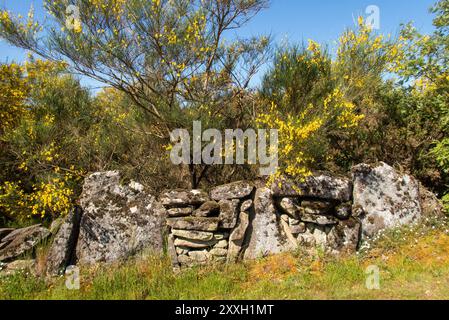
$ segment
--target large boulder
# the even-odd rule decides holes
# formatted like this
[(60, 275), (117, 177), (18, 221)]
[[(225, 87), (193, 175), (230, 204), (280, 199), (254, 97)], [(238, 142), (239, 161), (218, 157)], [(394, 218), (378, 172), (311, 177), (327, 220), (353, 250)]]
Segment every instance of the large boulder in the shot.
[(50, 275), (56, 275), (63, 274), (67, 267), (76, 263), (76, 257), (75, 252), (78, 239), (82, 214), (82, 209), (76, 206), (63, 221), (60, 226), (47, 253), (46, 266), (46, 272)]
[(281, 253), (292, 249), (292, 247), (283, 231), (278, 219), (278, 215), (274, 206), (271, 189), (266, 188), (258, 188), (255, 193), (254, 206), (254, 216), (247, 231), (249, 234), (249, 242), (247, 245), (244, 255), (244, 259), (256, 259), (262, 256)]
[(296, 182), (286, 177), (282, 177), (273, 182), (271, 188), (274, 197), (295, 197), (314, 198), (344, 202), (350, 201), (352, 197), (352, 184), (349, 178), (341, 176), (333, 175), (326, 173), (319, 173), (307, 177), (301, 182)]
[(372, 166), (365, 164), (356, 165), (353, 169), (353, 175), (354, 187), (353, 196), (354, 200), (353, 205), (354, 211), (360, 211), (359, 217), (362, 222), (363, 237), (371, 237), (377, 234), (380, 230), (392, 228), (397, 226), (411, 223), (421, 217), (421, 210), (419, 188), (417, 181), (409, 175), (400, 173), (390, 166), (384, 163), (380, 163)]
[(162, 205), (156, 201), (155, 197), (145, 192), (143, 186), (137, 183), (133, 182), (126, 186), (120, 185), (120, 175), (117, 171), (106, 172), (94, 173), (85, 180), (80, 200), (80, 204), (83, 210), (83, 215), (81, 219), (79, 235), (76, 251), (77, 260), (82, 264), (92, 264), (100, 262), (112, 262), (125, 259), (144, 250), (162, 253), (166, 212)]
[(8, 261), (13, 260), (30, 252), (40, 243), (50, 235), (50, 231), (39, 224), (33, 226), (14, 230), (2, 239), (0, 245), (0, 261)]

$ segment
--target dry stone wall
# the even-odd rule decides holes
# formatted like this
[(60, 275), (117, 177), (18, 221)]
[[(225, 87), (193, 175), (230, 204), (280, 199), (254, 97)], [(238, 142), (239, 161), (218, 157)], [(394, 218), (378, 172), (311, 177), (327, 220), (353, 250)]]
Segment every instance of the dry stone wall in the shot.
[(244, 259), (251, 259), (301, 248), (313, 250), (319, 248), (333, 254), (351, 253), (357, 250), (362, 239), (375, 236), (382, 230), (418, 221), (423, 215), (441, 215), (442, 208), (435, 196), (423, 188), (413, 177), (401, 173), (384, 163), (373, 165), (362, 164), (353, 168), (351, 176), (346, 177), (323, 173), (315, 174), (298, 183), (283, 177), (270, 185), (265, 182), (237, 182), (213, 188), (208, 192), (201, 190), (168, 190), (157, 196), (147, 193), (142, 185), (135, 182), (122, 184), (119, 172), (98, 172), (86, 178), (78, 206), (63, 220), (51, 226), (49, 230), (39, 225), (21, 229), (0, 229), (0, 269), (14, 269), (22, 263), (11, 264), (33, 254), (34, 250), (43, 240), (51, 242), (48, 252), (46, 272), (54, 275), (62, 273), (68, 265), (107, 263), (123, 260), (143, 252), (163, 252), (166, 247), (175, 268), (206, 264), (235, 262)]
[(249, 216), (253, 206), (252, 195), (255, 188), (253, 184), (246, 182), (238, 182), (214, 188), (209, 194), (201, 190), (175, 190), (164, 192), (160, 197), (160, 201), (164, 206), (167, 212), (167, 225), (170, 229), (168, 240), (168, 250), (172, 258), (174, 267), (187, 266), (217, 262), (236, 261), (239, 257), (249, 223)]

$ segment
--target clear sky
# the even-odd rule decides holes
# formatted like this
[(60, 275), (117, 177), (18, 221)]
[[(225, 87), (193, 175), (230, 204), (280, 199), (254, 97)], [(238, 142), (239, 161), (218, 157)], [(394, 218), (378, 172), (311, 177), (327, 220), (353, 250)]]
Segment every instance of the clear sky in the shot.
[[(238, 36), (245, 36), (267, 34), (271, 34), (279, 45), (285, 38), (292, 42), (313, 39), (318, 42), (332, 45), (339, 35), (345, 28), (354, 26), (357, 16), (361, 15), (366, 16), (365, 10), (370, 5), (376, 5), (380, 11), (380, 32), (387, 34), (396, 34), (401, 23), (414, 22), (416, 27), (423, 33), (428, 33), (432, 31), (432, 16), (428, 10), (437, 0), (271, 0), (271, 6), (257, 16), (246, 26), (238, 32)], [(5, 8), (15, 13), (21, 13), (24, 17), (33, 3), (37, 18), (43, 17), (42, 0), (0, 0), (0, 7)], [(0, 62), (11, 61), (21, 62), (25, 59), (26, 53), (19, 49), (13, 48), (0, 40)], [(85, 85), (94, 85), (90, 80), (84, 80)]]

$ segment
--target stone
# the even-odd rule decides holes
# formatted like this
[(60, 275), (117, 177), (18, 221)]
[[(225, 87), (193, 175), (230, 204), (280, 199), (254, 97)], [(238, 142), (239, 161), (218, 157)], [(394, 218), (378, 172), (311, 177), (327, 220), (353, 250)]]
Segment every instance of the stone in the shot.
[(420, 203), (422, 212), (422, 216), (427, 217), (445, 217), (445, 211), (443, 205), (436, 195), (427, 189), (420, 183), (419, 184)]
[(340, 221), (330, 232), (327, 237), (327, 246), (329, 250), (335, 253), (344, 253), (348, 254), (355, 253), (357, 250), (359, 245), (360, 239), (361, 223), (353, 218), (344, 221)]
[(160, 197), (160, 201), (164, 206), (169, 207), (180, 206), (193, 205), (195, 206), (203, 204), (205, 202), (209, 201), (209, 196), (205, 191), (201, 190), (190, 190), (178, 189), (176, 190), (169, 190), (162, 193)]
[(74, 265), (76, 262), (76, 257), (75, 252), (79, 234), (81, 218), (82, 218), (82, 211), (80, 207), (75, 207), (62, 222), (58, 230), (48, 251), (46, 261), (46, 273), (53, 276), (64, 274), (66, 268), (70, 265)]
[(193, 212), (193, 216), (197, 217), (201, 217), (218, 216), (218, 215), (220, 211), (220, 205), (215, 201), (208, 201), (204, 203), (201, 206)]
[(282, 220), (281, 219), (281, 224), (283, 228), (285, 234), (288, 240), (293, 248), (297, 247), (298, 243), (297, 240), (291, 230), (289, 225), (286, 221)]
[(215, 244), (214, 248), (227, 248), (228, 246), (228, 241), (226, 240), (221, 240), (216, 244)]
[(249, 224), (249, 213), (243, 210), (239, 215), (239, 220), (237, 226), (232, 231), (229, 238), (228, 249), (227, 262), (236, 262), (240, 255), (241, 251)]
[(0, 228), (0, 241), (9, 234), (15, 230), (14, 228)]
[(226, 260), (233, 263), (237, 261), (241, 253), (243, 244), (245, 239), (246, 231), (249, 225), (249, 213), (245, 211), (241, 211), (239, 216), (239, 220), (237, 225), (231, 233), (229, 237), (228, 250), (227, 258)]
[(286, 220), (290, 226), (297, 225), (298, 225), (302, 222), (300, 220), (294, 219), (289, 217), (288, 220)]
[(323, 226), (319, 226), (314, 229), (313, 236), (315, 240), (315, 245), (322, 248), (323, 249), (325, 249), (327, 244), (327, 234), (325, 228), (321, 227)]
[(250, 210), (252, 208), (253, 202), (252, 200), (247, 200), (243, 202), (241, 206), (241, 211), (246, 212)]
[(352, 182), (347, 178), (342, 176), (332, 175), (328, 173), (319, 173), (305, 178), (305, 181), (296, 183), (290, 179), (283, 176), (272, 183), (271, 188), (274, 197), (306, 197), (317, 198), (327, 200), (333, 200), (343, 202), (349, 202), (352, 198)]
[(300, 215), (300, 207), (293, 199), (289, 198), (284, 198), (280, 201), (279, 205), (281, 209), (291, 217), (296, 218), (298, 218)]
[(211, 257), (209, 252), (205, 250), (203, 251), (190, 251), (188, 255), (190, 259), (194, 261), (196, 263), (202, 264), (207, 262)]
[(243, 181), (239, 181), (216, 187), (212, 189), (210, 193), (212, 199), (216, 201), (227, 200), (240, 199), (248, 197), (252, 193), (254, 189), (254, 185), (251, 183)]
[(353, 196), (354, 200), (353, 205), (362, 209), (363, 213), (360, 218), (362, 222), (363, 237), (372, 237), (382, 230), (393, 228), (397, 226), (409, 224), (419, 219), (422, 214), (420, 202), (419, 186), (416, 180), (409, 175), (400, 173), (390, 166), (382, 162), (372, 166), (365, 164), (361, 164), (353, 168), (354, 192)]
[(245, 237), (246, 232), (249, 225), (249, 214), (246, 212), (241, 212), (239, 216), (239, 221), (237, 226), (232, 231), (229, 237), (229, 241), (235, 243), (239, 242), (243, 242), (243, 240)]
[(342, 220), (346, 220), (351, 216), (352, 212), (352, 204), (350, 203), (339, 204), (335, 209), (335, 215), (338, 219)]
[(176, 248), (174, 244), (174, 239), (173, 235), (169, 235), (167, 239), (167, 253), (171, 260), (173, 268), (178, 268), (179, 266), (178, 256)]
[(191, 230), (182, 230), (172, 229), (171, 232), (174, 236), (187, 239), (202, 241), (210, 241), (214, 239), (214, 235), (212, 232), (208, 232)]
[(307, 228), (306, 231), (298, 236), (298, 242), (300, 245), (315, 249), (318, 247), (324, 249), (326, 248), (327, 240), (327, 234), (325, 230), (325, 227), (321, 226), (316, 226), (313, 228)]
[(237, 222), (238, 214), (238, 206), (240, 202), (237, 198), (233, 200), (220, 200), (219, 203), (220, 208), (219, 221), (220, 219), (219, 227), (223, 228), (224, 229), (232, 229), (236, 226)]
[(116, 171), (94, 173), (86, 178), (80, 198), (80, 203), (83, 213), (80, 224), (80, 229), (76, 252), (77, 259), (80, 264), (90, 265), (101, 262), (110, 263), (123, 260), (142, 252), (162, 253), (163, 249), (166, 211), (154, 196), (150, 195), (134, 184), (130, 187), (120, 183), (120, 173)]
[(211, 250), (210, 249), (210, 253), (212, 256), (221, 257), (226, 257), (228, 253), (228, 250), (223, 248), (215, 248)]
[(216, 241), (215, 240), (207, 241), (192, 240), (179, 238), (174, 239), (174, 244), (176, 247), (191, 248), (195, 249), (204, 248), (209, 248), (215, 245)]
[(167, 225), (174, 229), (187, 230), (203, 231), (207, 231), (212, 232), (218, 229), (219, 218), (210, 218), (188, 217), (184, 218), (167, 218)]
[(255, 213), (250, 228), (248, 228), (249, 234), (249, 240), (244, 255), (244, 259), (256, 259), (262, 256), (281, 253), (292, 249), (286, 237), (281, 231), (281, 227), (276, 219), (277, 213), (272, 200), (272, 191), (265, 187), (256, 189), (254, 204), (254, 209)]
[(193, 212), (193, 207), (180, 207), (178, 208), (171, 208), (167, 210), (167, 213), (169, 217), (179, 217), (190, 216)]
[(192, 260), (187, 254), (182, 254), (184, 255), (180, 255), (177, 257), (179, 264), (183, 265), (187, 265), (187, 266), (191, 265), (193, 261)]
[(179, 255), (187, 255), (190, 250), (189, 250), (185, 248), (175, 247), (176, 249), (176, 253)]
[(301, 207), (304, 208), (304, 212), (307, 214), (318, 215), (327, 215), (331, 214), (333, 209), (334, 209), (334, 205), (332, 202), (326, 201), (315, 201), (305, 200), (301, 202)]
[(49, 230), (52, 235), (55, 235), (59, 230), (64, 221), (64, 220), (61, 216), (53, 221), (52, 222), (50, 226)]
[(323, 226), (324, 225), (332, 225), (337, 224), (338, 221), (333, 217), (329, 216), (315, 215), (307, 214), (303, 214), (301, 218), (301, 221), (305, 222), (312, 223)]
[(301, 222), (302, 223), (300, 223), (296, 225), (290, 225), (289, 227), (291, 231), (291, 233), (295, 235), (305, 233), (306, 231), (306, 224)]
[(1, 240), (2, 245), (2, 249), (0, 251), (0, 261), (9, 261), (17, 258), (32, 251), (37, 245), (50, 236), (50, 231), (39, 224), (32, 226), (15, 230), (11, 232)]
[(5, 276), (11, 276), (18, 273), (29, 272), (34, 275), (35, 275), (35, 260), (33, 259), (29, 259), (25, 260), (16, 260), (6, 264), (4, 268), (0, 270), (0, 277)]
[(216, 240), (221, 240), (229, 238), (229, 233), (216, 233), (215, 232), (214, 237)]

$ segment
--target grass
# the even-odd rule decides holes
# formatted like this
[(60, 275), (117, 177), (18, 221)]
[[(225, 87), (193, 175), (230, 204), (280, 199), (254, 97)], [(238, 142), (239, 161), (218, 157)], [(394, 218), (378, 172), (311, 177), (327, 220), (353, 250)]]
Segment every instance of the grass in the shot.
[[(212, 266), (185, 270), (179, 273), (173, 273), (169, 259), (163, 257), (152, 257), (131, 261), (125, 264), (81, 269), (81, 281), (79, 290), (68, 290), (65, 285), (65, 278), (45, 279), (22, 273), (0, 279), (0, 299), (193, 299), (383, 299), (449, 299), (449, 230), (447, 221), (428, 220), (418, 225), (391, 231), (380, 236), (369, 243), (365, 243), (361, 252), (354, 256), (336, 258), (327, 256), (321, 253), (313, 256), (300, 251), (264, 258), (256, 261), (224, 266)], [(380, 290), (370, 290), (366, 288), (366, 268), (372, 264), (380, 269)]]

